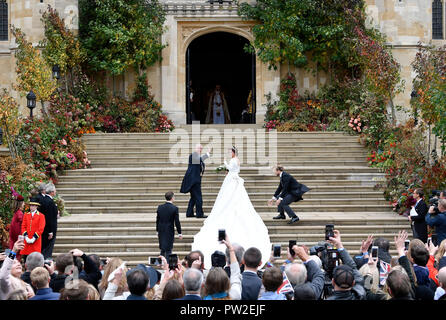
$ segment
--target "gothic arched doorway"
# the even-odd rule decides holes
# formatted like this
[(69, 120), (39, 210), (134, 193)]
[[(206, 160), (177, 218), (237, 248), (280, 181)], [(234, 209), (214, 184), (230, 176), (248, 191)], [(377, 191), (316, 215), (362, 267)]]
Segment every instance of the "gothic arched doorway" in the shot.
[[(232, 123), (255, 123), (255, 77), (255, 56), (246, 52), (244, 48), (250, 42), (242, 36), (226, 32), (213, 32), (201, 36), (193, 40), (187, 48), (186, 59), (186, 108), (188, 125), (194, 120), (205, 123), (210, 96), (216, 85), (220, 85), (227, 101), (228, 109)], [(251, 113), (242, 117), (242, 112), (249, 107)]]

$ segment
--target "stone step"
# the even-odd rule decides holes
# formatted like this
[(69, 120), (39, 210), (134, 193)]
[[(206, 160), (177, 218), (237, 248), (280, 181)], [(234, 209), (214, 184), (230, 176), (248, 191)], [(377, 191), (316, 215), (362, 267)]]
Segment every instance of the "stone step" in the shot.
[[(267, 153), (276, 150), (285, 152), (289, 150), (294, 151), (304, 150), (307, 148), (317, 148), (322, 149), (337, 148), (342, 149), (345, 151), (351, 151), (359, 148), (364, 151), (363, 147), (358, 143), (351, 142), (343, 140), (335, 141), (318, 141), (294, 142), (271, 144), (259, 145), (251, 144), (241, 145), (237, 145), (240, 154), (251, 153), (260, 151)], [(104, 147), (113, 148), (117, 150), (123, 147), (141, 147), (149, 148), (153, 151), (158, 150), (162, 150), (169, 151), (173, 149), (176, 152), (188, 153), (194, 150), (194, 146), (189, 143), (174, 143), (166, 141), (128, 141), (124, 140), (96, 141), (89, 141), (84, 143), (87, 148), (93, 151), (97, 147)], [(227, 145), (212, 144), (213, 150), (212, 152), (219, 154), (226, 154), (226, 150), (230, 148), (231, 144)], [(212, 145), (203, 144), (205, 148), (203, 152)]]
[[(120, 248), (124, 249), (158, 248), (158, 238), (156, 233), (149, 235), (112, 235), (78, 236), (80, 235), (71, 236), (57, 235), (58, 248), (66, 247), (69, 250), (74, 245), (88, 245), (89, 248), (108, 248), (113, 247), (116, 251)], [(324, 231), (316, 234), (307, 234), (301, 235), (294, 233), (270, 234), (270, 239), (272, 243), (279, 243), (283, 245), (287, 245), (289, 240), (295, 240), (299, 242), (309, 242), (315, 244), (320, 241), (324, 241)], [(190, 250), (195, 235), (183, 235), (183, 240), (175, 239), (175, 246), (181, 250)], [(367, 239), (368, 234), (342, 234), (343, 242), (360, 242)], [(386, 238), (390, 241), (394, 234), (392, 233), (375, 233), (375, 238), (382, 237)], [(410, 232), (410, 229), (405, 230)]]
[[(322, 192), (328, 193), (339, 192), (349, 192), (352, 190), (358, 191), (361, 195), (367, 195), (380, 189), (375, 189), (373, 185), (368, 186), (354, 186), (354, 189), (350, 186), (314, 186), (311, 191), (312, 195)], [(57, 190), (63, 196), (75, 193), (80, 196), (84, 195), (107, 194), (116, 193), (117, 189), (112, 186), (103, 188), (83, 188), (82, 186), (70, 188), (68, 187), (59, 187), (59, 184)], [(127, 187), (118, 189), (120, 194), (124, 194), (129, 196), (143, 192), (146, 193), (154, 192), (153, 188), (147, 186), (141, 187)], [(275, 189), (270, 186), (245, 186), (249, 195), (260, 192), (263, 192), (269, 194), (274, 193)], [(220, 186), (216, 185), (214, 186), (202, 186), (202, 192), (204, 193), (209, 192), (218, 193)], [(158, 196), (165, 194), (161, 190)], [(184, 194), (177, 192), (177, 196)], [(184, 195), (189, 197), (189, 194)]]
[(267, 141), (271, 139), (277, 139), (277, 143), (285, 143), (289, 141), (349, 141), (357, 143), (360, 141), (358, 136), (348, 135), (310, 135), (288, 134), (281, 133), (279, 134), (270, 134), (260, 131), (250, 131), (242, 132), (228, 131), (224, 133), (215, 133), (211, 132), (207, 133), (188, 133), (182, 132), (162, 134), (146, 134), (122, 135), (118, 134), (96, 135), (85, 135), (82, 137), (83, 141), (89, 142), (100, 141), (123, 141), (125, 140), (130, 142), (151, 141), (161, 141), (173, 143), (187, 143), (194, 144), (201, 141), (207, 142), (211, 136), (216, 143), (238, 140), (240, 143), (248, 141), (260, 142)]
[[(115, 236), (130, 235), (134, 236), (139, 235), (143, 235), (156, 234), (156, 226), (133, 226), (127, 227), (120, 226), (116, 227), (92, 227), (88, 228), (66, 227), (58, 227), (58, 240), (60, 235), (65, 237), (72, 236)], [(338, 228), (341, 232), (342, 235), (353, 234), (374, 234), (375, 238), (379, 237), (375, 233), (378, 229), (382, 234), (397, 233), (405, 227), (397, 224), (393, 224), (391, 225), (373, 225), (353, 226), (343, 225)], [(301, 235), (322, 234), (323, 226), (319, 225), (313, 225), (303, 226), (298, 224), (291, 226), (285, 225), (287, 226), (268, 225), (268, 230), (270, 235), (279, 234), (297, 234)], [(194, 235), (199, 232), (201, 225), (192, 225), (184, 226), (184, 222), (182, 222), (182, 235)]]
[[(91, 248), (87, 246), (68, 246), (60, 249), (55, 246), (53, 254), (53, 260), (60, 254), (69, 252), (69, 250), (76, 248), (81, 250), (88, 254), (96, 254), (101, 258), (111, 258), (116, 257), (128, 262), (129, 262), (129, 265), (135, 265), (138, 263), (147, 263), (149, 257), (155, 257), (159, 256), (159, 249), (157, 248), (149, 249), (151, 248), (144, 247), (139, 250), (132, 251), (120, 250), (118, 249), (114, 251), (113, 248), (104, 248), (101, 250), (96, 250), (99, 248)], [(361, 242), (358, 241), (354, 242), (343, 242), (344, 246), (351, 256), (358, 255)], [(172, 252), (179, 255), (179, 259), (183, 259), (191, 250), (189, 249), (182, 251), (176, 251)], [(300, 242), (299, 245), (303, 245), (310, 248), (318, 243), (312, 242)], [(282, 259), (286, 259), (286, 248), (287, 244), (283, 244), (281, 252)], [(397, 253), (395, 249), (392, 249), (388, 251), (392, 256), (396, 256)], [(394, 242), (391, 242), (391, 248), (394, 248)]]
[[(181, 185), (181, 181), (177, 182), (165, 181), (148, 181), (147, 183), (139, 182), (132, 182), (126, 181), (125, 183), (119, 182), (89, 182), (89, 181), (80, 183), (76, 181), (70, 182), (65, 182), (63, 181), (58, 184), (61, 188), (76, 187), (86, 187), (90, 188), (93, 187), (97, 188), (99, 187), (118, 188), (127, 187), (146, 188), (150, 182), (150, 188), (163, 188), (162, 191), (169, 189), (179, 190)], [(356, 186), (375, 186), (378, 182), (371, 179), (367, 180), (299, 180), (299, 182), (304, 184), (311, 188), (316, 185), (345, 186), (355, 187)], [(202, 184), (214, 185), (218, 189), (219, 189), (223, 180), (211, 181), (203, 181)], [(248, 187), (257, 187), (258, 182), (254, 181), (245, 181), (245, 185)], [(274, 184), (277, 188), (277, 184), (270, 183), (270, 188), (274, 188)], [(272, 190), (273, 193), (276, 190)]]
[[(160, 148), (153, 149), (153, 147), (142, 145), (131, 145), (127, 144), (124, 146), (116, 147), (112, 144), (103, 145), (95, 144), (88, 147), (89, 153), (102, 153), (107, 154), (112, 152), (143, 153), (151, 155), (159, 154), (162, 155), (170, 153), (170, 149)], [(366, 149), (353, 145), (345, 149), (328, 149), (324, 151), (324, 155), (331, 156), (347, 156), (362, 155), (366, 156), (368, 154)], [(287, 154), (288, 155), (300, 155), (304, 156), (309, 155), (314, 155), (315, 151), (302, 150), (302, 148), (289, 148), (278, 146), (277, 150), (282, 151), (281, 155)], [(258, 149), (249, 148), (244, 150), (239, 150), (239, 155), (247, 156), (259, 153)], [(266, 152), (260, 151), (266, 155), (270, 153), (270, 149), (268, 146), (265, 151)], [(184, 150), (185, 155), (189, 154), (193, 150)], [(224, 151), (222, 148), (220, 154)], [(352, 146), (353, 150), (349, 150)]]
[[(87, 153), (90, 161), (97, 161), (116, 160), (116, 158), (130, 160), (136, 159), (140, 161), (147, 159), (154, 162), (165, 161), (167, 160), (173, 162), (188, 163), (188, 157), (178, 157), (169, 155), (169, 153), (163, 154), (154, 154), (146, 152), (115, 152), (107, 154), (101, 151)], [(303, 162), (312, 160), (321, 162), (334, 161), (332, 162), (349, 161), (360, 161), (367, 162), (365, 155), (353, 155), (346, 157), (309, 154), (303, 156), (298, 153), (292, 154), (281, 155), (280, 158), (281, 162)], [(239, 153), (239, 158), (242, 163), (256, 162), (256, 155), (254, 154), (241, 156)], [(217, 157), (220, 159), (223, 157)]]
[[(337, 212), (344, 213), (361, 211), (366, 212), (391, 212), (391, 206), (387, 204), (379, 205), (367, 205), (355, 204), (351, 205), (339, 204), (330, 204), (312, 205), (307, 202), (302, 202), (303, 204), (292, 204), (291, 206), (296, 213), (303, 212), (313, 212), (317, 210), (328, 212)], [(141, 207), (135, 206), (128, 206), (124, 207), (120, 206), (94, 207), (75, 207), (66, 205), (65, 208), (70, 214), (107, 214), (111, 213), (122, 214), (131, 214), (135, 213), (146, 214), (156, 212), (158, 205)], [(277, 207), (270, 207), (266, 205), (256, 205), (255, 208), (258, 213), (269, 212), (277, 212)], [(204, 202), (203, 209), (205, 213), (210, 213), (212, 209), (213, 205), (209, 205)], [(179, 212), (185, 212), (187, 209), (187, 205), (178, 205)]]
[[(316, 192), (312, 191), (305, 194), (305, 199), (323, 199), (327, 198), (336, 199), (365, 199), (378, 198), (381, 202), (383, 193), (378, 191), (362, 192)], [(68, 191), (58, 189), (59, 193), (63, 193), (63, 199), (66, 201), (78, 201), (82, 200), (84, 201), (91, 200), (89, 201), (100, 199), (103, 201), (108, 200), (123, 200), (123, 193), (113, 193), (112, 189), (107, 193), (80, 194), (76, 192), (72, 193), (68, 193)], [(127, 194), (124, 199), (128, 201), (135, 200), (162, 200), (164, 195), (161, 191), (158, 193), (149, 193)], [(255, 193), (249, 193), (250, 200), (263, 200), (271, 197), (271, 192), (259, 192)], [(202, 192), (203, 199), (211, 199), (215, 200), (218, 194), (218, 190), (214, 192)], [(190, 199), (190, 194), (176, 193), (175, 196), (176, 200)]]
[[(287, 225), (287, 220), (276, 220), (272, 219), (278, 213), (260, 213), (262, 219), (267, 227), (290, 227), (288, 228), (313, 227), (323, 229), (325, 225), (331, 223), (337, 228), (349, 226), (354, 227), (364, 227), (378, 225), (400, 225), (405, 228), (409, 225), (407, 219), (394, 213), (382, 212), (368, 212), (366, 213), (362, 211), (345, 213), (341, 212), (326, 212), (319, 210), (311, 212), (299, 212), (300, 220), (297, 224)], [(77, 228), (86, 229), (98, 227), (118, 227), (151, 226), (155, 226), (156, 220), (156, 216), (154, 212), (147, 214), (109, 214), (105, 215), (97, 214), (92, 214), (72, 215), (63, 217), (58, 220), (58, 228)], [(204, 219), (190, 218), (186, 218), (184, 212), (180, 212), (180, 220), (183, 227), (202, 227)]]
[[(178, 174), (162, 174), (164, 173), (145, 175), (104, 175), (100, 174), (87, 176), (82, 175), (76, 176), (72, 175), (64, 176), (64, 183), (75, 182), (94, 182), (98, 181), (109, 182), (125, 182), (129, 181), (134, 182), (151, 182), (182, 181), (185, 172)], [(299, 181), (310, 180), (321, 180), (324, 178), (328, 180), (364, 180), (371, 179), (382, 176), (382, 174), (370, 172), (358, 172), (353, 174), (348, 172), (324, 173), (314, 172), (316, 173), (300, 173), (297, 177)], [(267, 183), (278, 184), (280, 179), (277, 177), (272, 175), (250, 174), (240, 174), (240, 177), (244, 179), (245, 183)], [(223, 172), (218, 174), (209, 170), (209, 175), (206, 171), (202, 178), (202, 184), (207, 183), (221, 183), (225, 176)]]
[[(90, 159), (92, 168), (97, 168), (133, 167), (139, 167), (143, 166), (147, 167), (152, 166), (158, 167), (175, 166), (182, 166), (186, 171), (187, 167), (187, 162), (173, 159), (167, 160), (151, 160), (132, 158), (121, 158), (119, 159)], [(321, 161), (316, 160), (310, 161), (311, 160), (301, 161), (293, 159), (293, 160), (282, 162), (288, 165), (320, 165), (331, 166), (329, 165), (338, 166), (356, 166), (365, 165), (368, 163), (364, 160), (319, 160)], [(260, 165), (264, 164), (263, 160), (258, 162), (246, 162), (246, 164), (253, 165), (257, 164)], [(245, 164), (242, 161), (241, 165)]]
[[(149, 208), (155, 208), (159, 205), (164, 203), (164, 201), (160, 199), (142, 200), (135, 200), (129, 201), (129, 199), (123, 198), (116, 200), (106, 200), (99, 198), (92, 200), (65, 200), (66, 207), (74, 208), (89, 207), (93, 208), (102, 207), (117, 207), (119, 206), (123, 209), (139, 207), (144, 209)], [(343, 205), (374, 206), (384, 206), (388, 205), (388, 202), (382, 198), (362, 199), (361, 198), (355, 199), (313, 199), (305, 197), (304, 204), (307, 206), (314, 206)], [(250, 199), (254, 207), (261, 207), (271, 198), (271, 194), (268, 198), (267, 196), (256, 199)], [(175, 205), (179, 207), (187, 207), (190, 198), (183, 197), (182, 199), (175, 199)], [(215, 197), (203, 197), (203, 203), (215, 203)], [(296, 207), (300, 207), (300, 205), (296, 203)]]
[[(62, 177), (85, 176), (103, 175), (104, 176), (122, 176), (120, 175), (129, 176), (151, 175), (157, 177), (161, 175), (184, 175), (185, 171), (185, 166), (167, 168), (166, 167), (154, 168), (100, 168), (82, 169), (65, 171), (65, 173), (61, 175)], [(311, 175), (319, 173), (329, 174), (342, 173), (346, 173), (352, 175), (358, 173), (372, 173), (375, 175), (384, 175), (373, 168), (366, 166), (347, 167), (345, 166), (332, 166), (328, 167), (320, 166), (310, 166), (306, 167), (300, 166), (287, 166), (286, 171), (293, 175)], [(274, 177), (271, 167), (257, 167), (243, 167), (239, 175), (243, 177), (250, 176), (269, 176)], [(221, 177), (224, 173), (216, 173), (215, 170), (218, 167), (214, 164), (210, 164), (206, 166), (205, 177)]]

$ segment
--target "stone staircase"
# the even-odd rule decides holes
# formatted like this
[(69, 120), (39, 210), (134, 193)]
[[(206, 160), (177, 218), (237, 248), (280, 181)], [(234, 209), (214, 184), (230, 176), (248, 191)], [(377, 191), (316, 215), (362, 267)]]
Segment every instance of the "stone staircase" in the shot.
[[(325, 224), (332, 223), (340, 230), (345, 247), (354, 255), (358, 252), (361, 242), (369, 234), (386, 237), (393, 242), (393, 236), (401, 229), (410, 230), (407, 220), (395, 214), (383, 197), (382, 192), (373, 188), (383, 177), (376, 169), (367, 167), (366, 151), (358, 142), (357, 138), (343, 133), (326, 132), (304, 133), (266, 133), (266, 158), (275, 156), (288, 172), (312, 189), (304, 196), (305, 200), (291, 205), (301, 219), (299, 223), (290, 226), (283, 220), (279, 221), (271, 219), (277, 214), (275, 207), (268, 207), (266, 201), (271, 198), (278, 184), (278, 178), (273, 175), (268, 163), (262, 163), (258, 151), (261, 139), (240, 141), (240, 137), (247, 132), (262, 129), (256, 125), (202, 126), (197, 133), (189, 126), (180, 127), (172, 134), (92, 134), (83, 136), (92, 165), (92, 169), (67, 171), (57, 185), (58, 193), (66, 200), (66, 208), (72, 215), (60, 218), (54, 256), (75, 248), (104, 257), (119, 257), (133, 265), (147, 262), (148, 257), (158, 256), (159, 252), (155, 224), (157, 206), (164, 202), (164, 192), (171, 190), (177, 194), (175, 204), (179, 207), (184, 239), (175, 241), (174, 252), (183, 258), (190, 250), (193, 237), (202, 226), (203, 220), (184, 217), (190, 194), (181, 194), (179, 190), (187, 165), (188, 156), (200, 133), (202, 144), (206, 147), (206, 134), (211, 138), (215, 152), (206, 162), (206, 171), (202, 181), (204, 213), (209, 215), (225, 174), (215, 172), (215, 168), (224, 162), (218, 149), (225, 150), (225, 145), (237, 144), (242, 162), (241, 177), (245, 178), (245, 186), (254, 206), (268, 227), (272, 243), (282, 243), (282, 262), (286, 257), (286, 248), (290, 239), (310, 247), (323, 240)], [(235, 133), (232, 142), (220, 143), (215, 138), (232, 128), (241, 128), (241, 132)], [(182, 156), (172, 156), (172, 146), (185, 147)], [(273, 147), (267, 142), (277, 134), (277, 145)]]

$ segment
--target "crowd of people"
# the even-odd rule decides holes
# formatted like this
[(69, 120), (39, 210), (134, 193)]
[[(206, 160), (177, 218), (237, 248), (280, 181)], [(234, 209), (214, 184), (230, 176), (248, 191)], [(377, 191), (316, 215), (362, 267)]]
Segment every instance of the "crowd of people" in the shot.
[[(222, 241), (226, 247), (226, 253), (216, 251), (213, 255), (211, 269), (204, 269), (204, 256), (199, 250), (192, 251), (174, 265), (166, 260), (164, 256), (159, 256), (162, 262), (160, 267), (140, 264), (130, 269), (119, 257), (103, 259), (94, 254), (87, 254), (77, 249), (58, 255), (54, 261), (45, 259), (41, 252), (33, 252), (26, 256), (24, 267), (15, 257), (25, 246), (23, 239), (16, 241), (10, 254), (1, 256), (0, 283), (0, 300), (251, 300), (446, 300), (446, 239), (437, 247), (431, 242), (425, 245), (420, 239), (414, 239), (406, 246), (407, 232), (401, 230), (394, 240), (397, 256), (392, 257), (389, 252), (391, 243), (387, 239), (370, 236), (363, 241), (358, 255), (353, 256), (344, 248), (339, 230), (334, 230), (334, 237), (311, 248), (299, 245), (287, 248), (288, 258), (281, 266), (276, 262), (272, 252), (270, 261), (263, 264), (260, 251), (254, 247), (246, 249), (231, 243), (228, 237)], [(371, 252), (374, 247), (378, 247), (377, 255)]]
[[(160, 263), (140, 264), (132, 268), (119, 258), (107, 258), (75, 249), (63, 254), (58, 254), (54, 261), (51, 257), (57, 228), (57, 207), (53, 207), (53, 196), (57, 193), (53, 184), (39, 186), (39, 192), (29, 202), (30, 211), (23, 213), (23, 198), (18, 197), (11, 230), (11, 250), (0, 253), (0, 300), (249, 300), (446, 300), (446, 247), (445, 230), (446, 204), (445, 193), (441, 192), (435, 203), (430, 208), (422, 204), (422, 190), (415, 190), (417, 202), (410, 217), (412, 222), (423, 216), (425, 227), (432, 227), (429, 239), (419, 226), (413, 227), (414, 238), (409, 242), (407, 232), (401, 231), (393, 238), (397, 256), (390, 255), (390, 239), (369, 237), (363, 240), (358, 255), (350, 254), (342, 243), (340, 231), (334, 230), (327, 238), (310, 248), (298, 244), (287, 246), (287, 260), (280, 264), (273, 249), (269, 261), (262, 261), (262, 252), (256, 247), (244, 248), (238, 244), (231, 244), (229, 234), (221, 242), (226, 246), (226, 252), (215, 251), (211, 257), (212, 267), (205, 266), (205, 257), (200, 250), (193, 250), (181, 260), (172, 262), (168, 254), (158, 256)], [(173, 194), (166, 194), (167, 201), (172, 201)], [(46, 223), (55, 217), (56, 222)], [(431, 234), (436, 235), (435, 242)]]

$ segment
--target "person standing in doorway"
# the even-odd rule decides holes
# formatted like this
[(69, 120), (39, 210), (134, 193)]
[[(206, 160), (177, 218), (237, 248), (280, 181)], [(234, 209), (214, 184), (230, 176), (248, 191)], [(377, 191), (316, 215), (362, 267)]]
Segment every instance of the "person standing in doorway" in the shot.
[(208, 105), (208, 109), (206, 119), (207, 124), (213, 123), (214, 124), (230, 124), (231, 122), (225, 95), (221, 89), (221, 85), (217, 84), (214, 90), (211, 94)]

